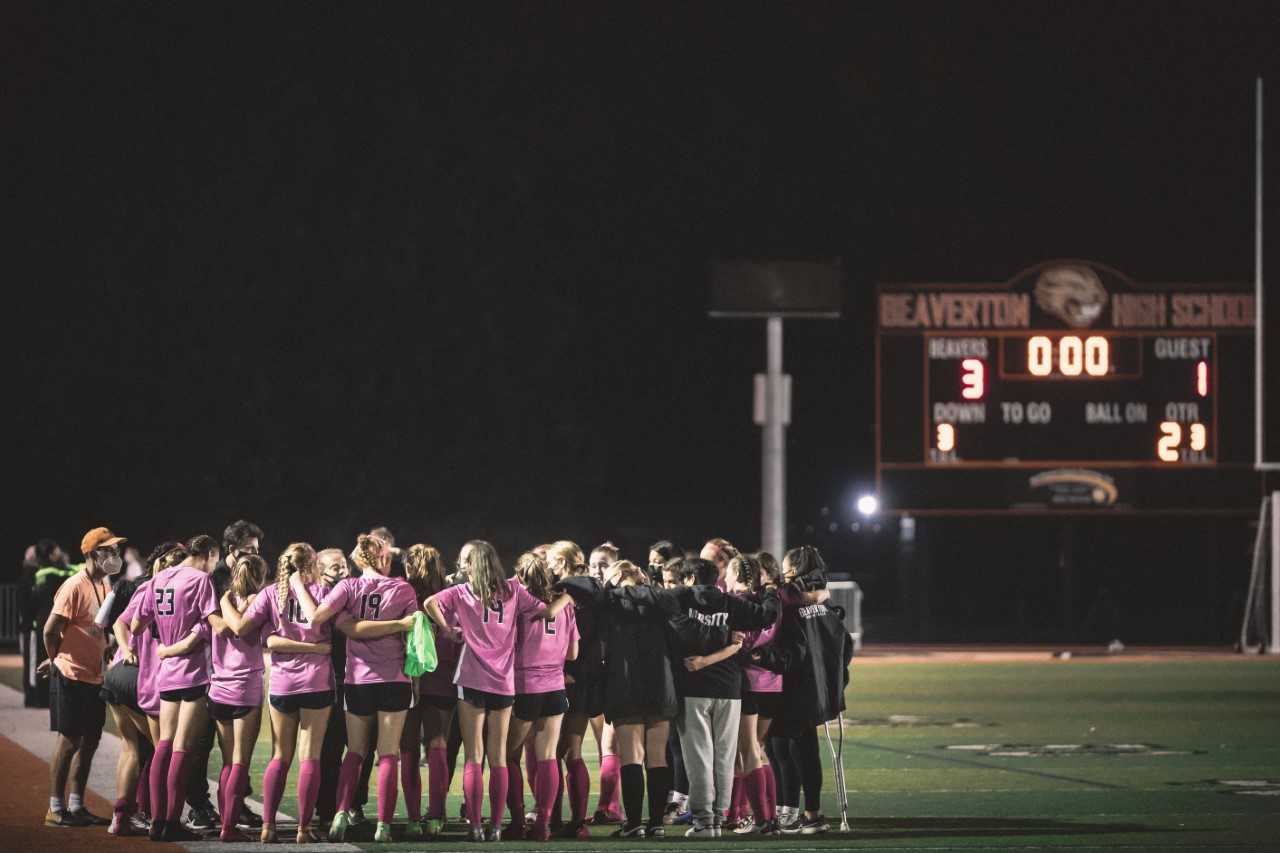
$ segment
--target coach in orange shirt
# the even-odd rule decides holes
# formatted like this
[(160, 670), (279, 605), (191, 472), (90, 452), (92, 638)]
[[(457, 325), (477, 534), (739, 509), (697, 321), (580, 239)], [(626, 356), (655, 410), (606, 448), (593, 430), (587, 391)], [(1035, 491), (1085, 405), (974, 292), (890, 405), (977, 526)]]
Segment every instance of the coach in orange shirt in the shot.
[[(84, 568), (64, 581), (57, 591), (52, 611), (44, 626), (44, 640), (49, 659), (42, 664), (50, 676), (50, 729), (57, 733), (51, 767), (50, 807), (44, 822), (53, 827), (105, 825), (110, 821), (90, 813), (84, 806), (83, 798), (91, 766), (105, 722), (105, 704), (98, 694), (103, 680), (103, 661), (106, 644), (104, 628), (95, 620), (112, 590), (107, 579), (119, 573), (123, 565), (118, 546), (126, 540), (102, 526), (85, 533), (80, 546), (86, 561)], [(65, 805), (62, 798), (70, 776), (70, 793)]]

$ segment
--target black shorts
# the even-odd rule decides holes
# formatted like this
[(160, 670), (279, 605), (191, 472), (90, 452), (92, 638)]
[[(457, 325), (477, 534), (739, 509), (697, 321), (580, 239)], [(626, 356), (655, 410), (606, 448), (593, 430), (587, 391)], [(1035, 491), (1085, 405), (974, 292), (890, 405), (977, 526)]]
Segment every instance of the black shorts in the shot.
[(100, 696), (101, 685), (67, 679), (55, 664), (50, 665), (50, 691), (49, 695), (50, 729), (69, 737), (100, 736), (105, 724), (106, 705)]
[(663, 713), (659, 706), (627, 706), (611, 710), (605, 714), (607, 721), (613, 725), (623, 725), (642, 724), (648, 726), (671, 720), (671, 715)]
[(597, 679), (578, 681), (565, 687), (565, 691), (569, 704), (569, 713), (582, 714), (589, 718), (593, 718), (604, 713), (604, 681)]
[(519, 694), (515, 697), (513, 714), (519, 719), (527, 722), (531, 722), (541, 718), (552, 717), (565, 714), (570, 706), (565, 690), (558, 690), (535, 694)]
[(471, 688), (459, 686), (459, 693), (462, 700), (475, 707), (485, 710), (499, 710), (512, 707), (515, 702), (515, 697), (511, 695), (499, 694)]
[(759, 715), (772, 720), (778, 718), (782, 709), (782, 692), (760, 692), (748, 691), (743, 693), (741, 711), (742, 715)]
[(191, 687), (174, 689), (160, 692), (159, 696), (162, 701), (177, 702), (185, 702), (196, 701), (207, 696), (208, 683)]
[(297, 713), (300, 709), (317, 710), (332, 706), (334, 699), (334, 690), (281, 695), (269, 695), (269, 701), (271, 706), (281, 713), (290, 714)]
[(451, 710), (455, 708), (459, 699), (455, 696), (444, 696), (432, 694), (420, 694), (418, 704), (422, 706), (435, 708), (442, 710)]
[(225, 704), (217, 702), (211, 699), (206, 699), (209, 715), (215, 720), (222, 721), (227, 721), (244, 718), (250, 714), (257, 706), (246, 706)]
[(106, 671), (99, 696), (106, 704), (126, 707), (141, 713), (137, 700), (137, 688), (138, 668), (136, 664), (130, 664), (119, 662)]
[(388, 682), (384, 683), (364, 684), (355, 685), (351, 684), (344, 685), (345, 711), (359, 716), (371, 716), (380, 711), (385, 712), (407, 711), (412, 705), (412, 685), (408, 682)]

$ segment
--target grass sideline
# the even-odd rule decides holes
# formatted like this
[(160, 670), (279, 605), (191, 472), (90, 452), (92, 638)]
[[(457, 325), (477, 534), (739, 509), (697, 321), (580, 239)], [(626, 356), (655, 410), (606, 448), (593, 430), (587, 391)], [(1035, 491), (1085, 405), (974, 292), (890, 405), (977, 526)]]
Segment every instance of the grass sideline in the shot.
[[(783, 849), (952, 850), (1036, 849), (1091, 850), (1280, 850), (1280, 666), (1270, 659), (1097, 661), (1079, 658), (1069, 661), (1035, 661), (853, 665), (844, 761), (850, 794), (851, 833), (768, 840), (738, 837), (696, 843), (705, 850), (764, 846)], [(442, 843), (372, 844), (368, 837), (353, 832), (347, 840), (367, 850), (452, 849), (463, 837), (454, 832)], [(605, 842), (610, 828), (600, 828), (596, 840), (620, 852), (681, 840)], [(514, 842), (497, 845), (506, 849), (584, 850), (581, 841), (536, 845)], [(829, 766), (823, 804), (834, 828), (838, 821)], [(265, 735), (254, 759), (253, 778), (260, 781), (268, 756)], [(281, 808), (292, 812), (296, 766)], [(457, 814), (460, 777), (456, 777), (448, 812)]]

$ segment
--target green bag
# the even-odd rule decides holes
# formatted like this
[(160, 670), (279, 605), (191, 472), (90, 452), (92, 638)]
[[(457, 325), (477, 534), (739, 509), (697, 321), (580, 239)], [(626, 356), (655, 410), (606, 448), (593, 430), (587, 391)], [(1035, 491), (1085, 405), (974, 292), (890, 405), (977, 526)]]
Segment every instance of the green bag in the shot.
[(415, 613), (414, 626), (406, 635), (406, 653), (404, 673), (412, 677), (419, 677), (425, 673), (434, 671), (438, 664), (433, 631), (424, 612)]

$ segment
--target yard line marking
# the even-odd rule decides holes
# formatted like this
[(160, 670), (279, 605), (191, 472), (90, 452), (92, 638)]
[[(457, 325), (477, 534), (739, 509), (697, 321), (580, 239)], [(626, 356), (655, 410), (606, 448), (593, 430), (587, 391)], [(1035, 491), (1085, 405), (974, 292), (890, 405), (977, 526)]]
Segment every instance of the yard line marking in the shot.
[(848, 745), (858, 748), (869, 749), (914, 757), (935, 759), (941, 761), (986, 769), (1020, 774), (1090, 786), (1110, 790), (1123, 790), (1124, 786), (1087, 780), (1031, 769), (994, 765), (973, 759), (950, 755), (940, 751), (933, 753), (919, 752), (894, 748), (866, 742), (853, 742)]

